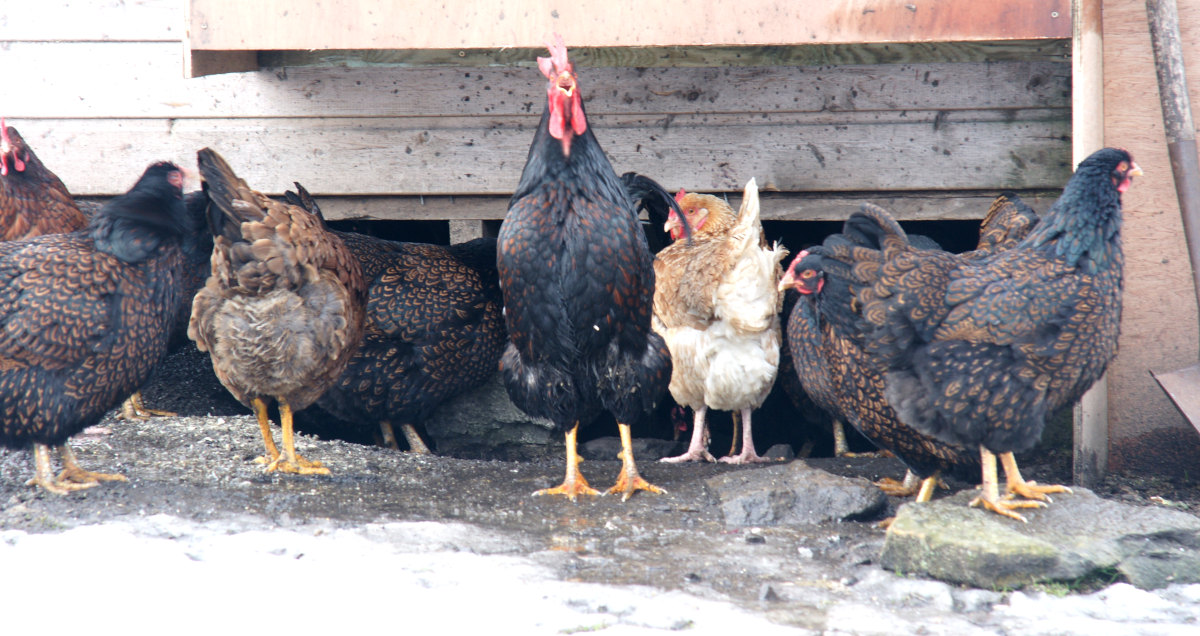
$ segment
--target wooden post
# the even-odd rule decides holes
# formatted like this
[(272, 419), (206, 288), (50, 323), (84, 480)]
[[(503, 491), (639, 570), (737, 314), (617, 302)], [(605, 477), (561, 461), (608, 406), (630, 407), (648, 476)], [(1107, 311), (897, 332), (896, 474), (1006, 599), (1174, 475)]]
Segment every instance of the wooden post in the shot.
[[(1076, 165), (1092, 153), (1104, 146), (1104, 111), (1102, 17), (1102, 0), (1072, 0), (1072, 88), (1073, 100), (1072, 117), (1073, 161)], [(1107, 374), (1104, 374), (1082, 398), (1074, 411), (1073, 482), (1078, 485), (1091, 488), (1096, 486), (1106, 473), (1108, 460), (1108, 397)]]

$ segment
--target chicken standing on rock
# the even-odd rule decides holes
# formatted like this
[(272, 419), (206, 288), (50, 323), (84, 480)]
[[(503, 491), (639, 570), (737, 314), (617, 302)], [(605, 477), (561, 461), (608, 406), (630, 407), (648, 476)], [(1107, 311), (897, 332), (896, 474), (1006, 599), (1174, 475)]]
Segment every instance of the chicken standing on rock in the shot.
[(587, 121), (575, 75), (560, 36), (549, 58), (538, 58), (539, 68), (548, 79), (548, 101), (498, 238), (498, 268), (510, 342), (500, 362), (507, 391), (514, 404), (528, 414), (549, 419), (565, 436), (567, 457), (564, 484), (535, 494), (562, 494), (573, 500), (580, 494), (596, 494), (578, 470), (577, 429), (590, 423), (604, 409), (614, 414), (622, 442), (620, 478), (608, 493), (621, 493), (626, 500), (635, 490), (662, 491), (639, 476), (631, 448), (630, 423), (652, 408), (670, 381), (670, 354), (662, 338), (650, 329), (655, 277), (647, 241), (628, 193), (601, 149)]
[[(107, 203), (84, 231), (0, 243), (0, 414), (0, 443), (15, 449), (33, 443), (36, 473), (32, 482), (55, 494), (91, 487), (104, 480), (125, 480), (124, 476), (89, 472), (79, 467), (66, 440), (99, 419), (141, 385), (164, 356), (183, 300), (182, 281), (186, 264), (184, 245), (197, 239), (203, 220), (188, 218), (182, 194), (183, 172), (171, 162), (151, 165), (128, 193)], [(49, 447), (58, 449), (64, 469), (56, 478), (51, 473)]]
[[(729, 463), (763, 462), (753, 444), (751, 412), (765, 400), (775, 381), (779, 362), (781, 294), (776, 286), (782, 274), (780, 263), (788, 251), (778, 244), (768, 246), (762, 233), (757, 185), (752, 178), (746, 187), (740, 212), (736, 214), (722, 199), (709, 195), (679, 192), (678, 204), (695, 232), (691, 241), (678, 240), (659, 252), (655, 260), (654, 330), (664, 338), (671, 352), (673, 369), (669, 388), (676, 402), (694, 409), (695, 421), (689, 449), (682, 455), (661, 460), (671, 462), (714, 460), (707, 448), (706, 412), (710, 408), (738, 412), (743, 423), (742, 453), (720, 460)], [(667, 229), (673, 229), (680, 220), (672, 216)]]
[[(823, 316), (863, 332), (865, 349), (881, 357), (887, 369), (885, 397), (903, 423), (948, 443), (980, 450), (983, 491), (971, 504), (1023, 521), (1015, 509), (1044, 506), (1050, 492), (1070, 492), (1065, 486), (1036, 484), (1022, 479), (1012, 453), (1030, 448), (1040, 438), (1047, 416), (1074, 403), (1100, 377), (1117, 350), (1123, 280), (1123, 256), (1120, 243), (1121, 195), (1141, 171), (1126, 151), (1108, 148), (1092, 154), (1080, 164), (1061, 195), (1028, 236), (1013, 247), (979, 259), (932, 250), (913, 250), (889, 225), (863, 224), (881, 250), (845, 242), (815, 247), (795, 268), (824, 272), (827, 284), (847, 285), (856, 298), (846, 311), (832, 311)], [(1005, 468), (1008, 496), (1001, 500), (997, 486), (996, 453)]]
[[(198, 162), (210, 201), (209, 225), (214, 237), (211, 277), (194, 299), (188, 334), (201, 351), (209, 352), (217, 378), (240, 401), (254, 410), (264, 441), (266, 470), (305, 474), (330, 474), (320, 462), (305, 459), (295, 452), (292, 412), (309, 406), (337, 380), (359, 346), (363, 329), (366, 289), (359, 263), (340, 239), (326, 230), (322, 220), (302, 208), (275, 201), (249, 188), (217, 153), (206, 147), (198, 153)], [(269, 398), (279, 402), (283, 451), (276, 449), (266, 408)]]
[[(316, 402), (321, 409), (348, 423), (366, 421), (378, 426), (386, 445), (399, 449), (392, 424), (399, 423), (411, 451), (429, 453), (415, 427), (448, 399), (481, 384), (497, 372), (499, 359), (506, 342), (496, 268), (496, 239), (484, 238), (449, 246), (395, 242), (361, 234), (334, 231), (360, 262), (368, 287), (364, 335), (361, 345), (339, 378)], [(288, 201), (320, 216), (320, 210), (307, 191), (297, 183), (297, 192), (287, 192)]]

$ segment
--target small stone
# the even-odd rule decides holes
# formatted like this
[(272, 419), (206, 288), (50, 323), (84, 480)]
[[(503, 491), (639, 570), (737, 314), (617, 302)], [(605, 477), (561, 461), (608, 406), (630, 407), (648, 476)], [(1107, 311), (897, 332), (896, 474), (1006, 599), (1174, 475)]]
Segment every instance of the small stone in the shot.
[(808, 465), (801, 459), (782, 465), (726, 473), (709, 479), (704, 483), (718, 501), (724, 514), (726, 528), (733, 528), (750, 526), (803, 525), (842, 520), (856, 520), (875, 516), (886, 507), (886, 498), (879, 489), (865, 479), (840, 477)]

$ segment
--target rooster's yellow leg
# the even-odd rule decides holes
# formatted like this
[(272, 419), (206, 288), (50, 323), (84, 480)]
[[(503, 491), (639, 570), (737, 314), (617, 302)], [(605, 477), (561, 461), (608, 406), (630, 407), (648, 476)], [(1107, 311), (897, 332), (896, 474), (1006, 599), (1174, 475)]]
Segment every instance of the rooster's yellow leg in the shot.
[(566, 457), (566, 473), (564, 481), (560, 486), (541, 490), (534, 492), (532, 496), (549, 495), (564, 495), (573, 502), (579, 494), (596, 495), (600, 494), (598, 490), (592, 489), (579, 470), (579, 463), (582, 461), (577, 452), (577, 443), (578, 421), (565, 435)]
[(995, 513), (1015, 519), (1022, 522), (1026, 522), (1025, 517), (1014, 511), (1018, 508), (1028, 508), (1045, 507), (1045, 504), (1039, 501), (1019, 501), (1001, 500), (999, 496), (996, 463), (996, 456), (982, 446), (980, 447), (982, 470), (982, 493), (970, 502), (970, 507), (982, 507)]
[(177, 414), (173, 412), (150, 409), (146, 408), (143, 403), (140, 390), (130, 395), (122, 405), (120, 418), (127, 420), (147, 420), (154, 416), (167, 417), (176, 416)]
[(80, 484), (86, 487), (91, 487), (102, 481), (128, 481), (124, 475), (101, 473), (88, 471), (79, 466), (76, 456), (68, 445), (64, 444), (57, 447), (59, 452), (63, 468), (58, 477), (59, 484), (66, 482)]
[(623, 493), (622, 501), (627, 501), (635, 490), (644, 490), (662, 494), (666, 491), (649, 483), (640, 476), (637, 470), (633, 455), (630, 428), (628, 424), (618, 423), (622, 449), (620, 456), (622, 460), (622, 469), (617, 481), (605, 494)]
[(260, 398), (253, 398), (251, 404), (256, 416), (264, 442), (266, 451), (266, 455), (255, 459), (256, 463), (268, 464), (278, 459), (280, 455), (273, 439), (273, 435), (271, 431), (266, 402)]
[(1047, 493), (1072, 493), (1071, 489), (1061, 485), (1039, 485), (1033, 481), (1025, 481), (1019, 471), (1013, 454), (1009, 452), (998, 455), (1006, 475), (1007, 487), (1007, 498), (1021, 497), (1025, 499), (1049, 502), (1053, 501)]
[(267, 465), (265, 472), (271, 472), (277, 470), (281, 472), (306, 475), (330, 475), (331, 471), (318, 461), (307, 460), (295, 452), (292, 410), (285, 400), (279, 399), (279, 407), (281, 420), (283, 452), (273, 461)]
[(392, 425), (390, 421), (384, 420), (380, 422), (380, 433), (382, 440), (376, 439), (377, 443), (393, 450), (399, 451), (399, 445)]

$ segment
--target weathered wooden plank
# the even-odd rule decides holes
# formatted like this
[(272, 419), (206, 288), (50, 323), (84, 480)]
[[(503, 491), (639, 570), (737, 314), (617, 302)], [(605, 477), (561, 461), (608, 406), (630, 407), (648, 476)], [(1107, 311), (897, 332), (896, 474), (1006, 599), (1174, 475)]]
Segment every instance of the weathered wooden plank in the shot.
[[(673, 188), (738, 191), (749, 176), (756, 176), (765, 191), (985, 189), (1060, 187), (1069, 174), (1069, 118), (1061, 109), (1016, 111), (791, 113), (681, 115), (664, 117), (590, 116), (590, 123), (618, 171), (633, 170), (651, 175)], [(13, 120), (43, 159), (78, 195), (121, 192), (128, 178), (156, 159), (172, 159), (190, 166), (199, 147), (214, 145), (256, 188), (277, 193), (301, 178), (315, 194), (499, 194), (511, 192), (523, 167), (537, 119), (505, 117), (114, 120)]]
[[(866, 201), (885, 207), (898, 219), (908, 221), (953, 220), (981, 220), (997, 192), (963, 192), (929, 192), (909, 193), (887, 192), (819, 194), (791, 193), (769, 193), (762, 196), (762, 218), (769, 221), (841, 221)], [(466, 224), (483, 220), (502, 220), (509, 204), (509, 197), (497, 195), (459, 196), (432, 195), (428, 196), (373, 196), (369, 197), (317, 196), (323, 213), (329, 220), (395, 220), (414, 221), (447, 220)], [(1036, 210), (1044, 211), (1052, 204), (1059, 191), (1020, 191), (1022, 198)], [(733, 194), (728, 197), (735, 208), (740, 204), (740, 195)], [(109, 197), (88, 196), (80, 198), (102, 202)]]
[(193, 49), (215, 50), (276, 49), (381, 49), (538, 47), (551, 32), (560, 31), (572, 46), (766, 45), (803, 43), (912, 42), (1063, 38), (1071, 36), (1068, 0), (1029, 0), (1019, 3), (996, 0), (846, 0), (837, 3), (826, 0), (745, 0), (735, 3), (718, 0), (660, 0), (651, 6), (640, 3), (591, 0), (563, 3), (550, 0), (494, 0), (485, 3), (462, 0), (399, 3), (382, 0), (190, 0), (190, 44)]
[[(987, 42), (911, 42), (720, 47), (705, 46), (593, 48), (572, 46), (570, 55), (575, 68), (606, 67), (654, 68), (663, 67), (811, 66), (951, 62), (1064, 61), (1071, 57), (1070, 39), (989, 41)], [(498, 49), (369, 49), (260, 51), (259, 59), (263, 68), (312, 66), (381, 67), (445, 66), (472, 67), (531, 65), (536, 56), (545, 55), (544, 47), (532, 48), (511, 47)]]
[(41, 0), (34, 2), (7, 0), (0, 7), (0, 41), (172, 41), (176, 43), (187, 38), (184, 20), (186, 13), (182, 0)]
[[(5, 69), (5, 83), (23, 90), (0, 92), (0, 112), (11, 118), (134, 117), (247, 117), (505, 115), (540, 114), (546, 81), (535, 68), (300, 68), (182, 79), (179, 45), (164, 43), (17, 43), (0, 49), (0, 67)], [(854, 110), (935, 110), (1070, 107), (1070, 62), (1016, 61), (996, 62), (708, 68), (588, 68), (579, 73), (590, 114), (734, 112), (816, 112)]]

